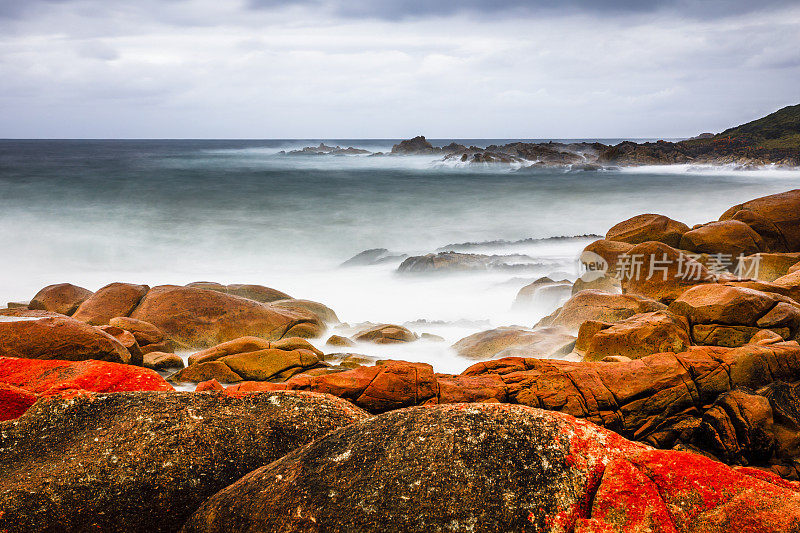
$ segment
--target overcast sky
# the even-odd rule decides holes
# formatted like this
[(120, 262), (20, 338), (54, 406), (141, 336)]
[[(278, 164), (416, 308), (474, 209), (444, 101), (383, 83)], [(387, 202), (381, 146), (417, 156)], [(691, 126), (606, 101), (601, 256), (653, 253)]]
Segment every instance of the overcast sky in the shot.
[(433, 138), (680, 137), (721, 130), (800, 101), (800, 1), (686, 0), (655, 2), (631, 0), (497, 0), (312, 0), (293, 2), (275, 0), (0, 0), (0, 138), (402, 138), (420, 134)]

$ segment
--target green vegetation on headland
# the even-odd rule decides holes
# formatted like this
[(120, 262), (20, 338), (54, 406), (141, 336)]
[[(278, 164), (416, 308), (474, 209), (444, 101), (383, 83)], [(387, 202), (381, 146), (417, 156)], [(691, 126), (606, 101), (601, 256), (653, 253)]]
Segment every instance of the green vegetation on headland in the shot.
[(690, 163), (756, 165), (776, 164), (786, 166), (800, 166), (800, 104), (789, 106), (764, 117), (730, 129), (709, 137), (695, 138), (675, 143), (663, 141), (652, 143), (642, 143), (624, 142), (609, 148), (600, 154), (598, 161), (602, 163), (612, 163), (624, 165)]

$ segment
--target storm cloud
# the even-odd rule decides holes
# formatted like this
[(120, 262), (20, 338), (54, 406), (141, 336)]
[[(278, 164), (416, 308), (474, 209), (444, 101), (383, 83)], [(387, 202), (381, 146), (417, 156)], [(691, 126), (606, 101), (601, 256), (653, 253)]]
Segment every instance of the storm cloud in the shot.
[(336, 0), (219, 2), (214, 0), (0, 0), (0, 137), (400, 138), (421, 133), (433, 137), (485, 138), (678, 137), (723, 129), (797, 102), (800, 97), (800, 9), (795, 2), (769, 1), (678, 0), (663, 2), (567, 0), (563, 2), (450, 0), (344, 1)]

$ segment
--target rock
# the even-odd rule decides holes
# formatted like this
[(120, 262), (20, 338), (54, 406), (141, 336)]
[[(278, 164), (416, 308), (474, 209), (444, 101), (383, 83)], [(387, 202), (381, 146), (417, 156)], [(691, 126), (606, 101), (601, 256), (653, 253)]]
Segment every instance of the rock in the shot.
[(70, 315), (75, 312), (79, 305), (89, 298), (93, 293), (87, 289), (67, 283), (61, 283), (47, 286), (40, 290), (33, 298), (28, 306), (29, 309), (38, 310), (44, 310), (66, 315)]
[(124, 346), (128, 351), (131, 357), (129, 363), (138, 366), (142, 366), (143, 360), (143, 354), (133, 334), (125, 330), (115, 326), (105, 325), (107, 326), (95, 326), (99, 329), (112, 336)]
[(588, 278), (580, 277), (573, 283), (571, 294), (574, 295), (581, 291), (591, 289), (614, 294), (622, 294), (622, 289), (620, 280), (612, 276), (585, 276)]
[[(589, 273), (595, 272), (599, 275), (603, 275), (607, 273), (612, 274), (616, 271), (620, 256), (628, 254), (634, 245), (628, 243), (601, 239), (592, 243), (585, 247), (581, 255), (580, 260)], [(598, 262), (597, 255), (603, 260)]]
[[(692, 338), (695, 344), (702, 345), (720, 346), (730, 348), (742, 346), (751, 343), (751, 339), (760, 331), (758, 328), (745, 326), (727, 326), (716, 324), (697, 324), (692, 327)], [(782, 336), (780, 340), (784, 340)]]
[(796, 272), (800, 271), (800, 262), (798, 262), (788, 269), (787, 274), (792, 274)]
[(226, 356), (217, 361), (226, 365), (243, 379), (261, 381), (276, 379), (284, 380), (320, 362), (316, 355), (310, 350), (301, 349), (288, 351), (279, 349), (266, 349), (257, 351), (237, 354)]
[(363, 250), (340, 265), (343, 267), (375, 265), (393, 261), (400, 261), (406, 258), (407, 254), (393, 254), (388, 249), (382, 248)]
[[(665, 310), (635, 315), (616, 324), (610, 324), (598, 331), (588, 339), (584, 361), (599, 361), (612, 356), (623, 356), (634, 359), (657, 353), (668, 352), (678, 353), (686, 351), (691, 344), (688, 321)], [(580, 327), (582, 331), (587, 323)]]
[(413, 155), (421, 155), (436, 154), (441, 152), (441, 149), (433, 147), (426, 139), (424, 136), (417, 136), (408, 140), (404, 140), (393, 146), (391, 152), (392, 154)]
[(678, 247), (683, 234), (691, 230), (687, 225), (659, 214), (641, 214), (619, 223), (611, 228), (606, 235), (606, 240), (623, 242), (633, 244), (638, 244), (649, 241), (656, 241), (664, 243), (672, 247)]
[(561, 326), (569, 330), (577, 331), (581, 324), (588, 320), (598, 320), (608, 322), (614, 322), (625, 319), (637, 314), (667, 309), (665, 305), (648, 298), (632, 294), (610, 294), (595, 290), (586, 290), (576, 294), (566, 302), (550, 323), (541, 325)]
[(301, 312), (309, 312), (317, 317), (323, 322), (327, 324), (339, 324), (340, 320), (334, 311), (323, 304), (309, 300), (295, 299), (286, 299), (272, 302), (273, 306), (284, 308)]
[(759, 253), (740, 258), (737, 265), (737, 272), (741, 277), (748, 278), (753, 278), (764, 281), (771, 282), (787, 274), (790, 267), (796, 264), (800, 261), (800, 253)]
[(19, 417), (27, 411), (37, 400), (38, 396), (24, 389), (0, 382), (0, 422), (15, 419)]
[(127, 317), (115, 317), (109, 320), (109, 325), (117, 327), (130, 332), (135, 338), (138, 343), (141, 347), (148, 345), (162, 343), (165, 339), (165, 335), (159, 328), (147, 322)]
[(169, 391), (174, 390), (163, 378), (153, 371), (130, 366), (91, 360), (78, 362), (24, 359), (8, 357), (0, 357), (0, 400), (0, 421), (18, 417), (39, 398), (57, 395), (67, 391), (117, 392), (143, 390), (148, 391)]
[(365, 418), (366, 414), (343, 401), (326, 396), (284, 392), (231, 397), (221, 393), (135, 393), (86, 395), (37, 403), (20, 420), (4, 425), (0, 440), (0, 530), (35, 532), (51, 531), (76, 532), (97, 531), (120, 532), (139, 531), (175, 533), (206, 498), (258, 467), (271, 462), (337, 428)]
[[(777, 243), (773, 243), (770, 249), (763, 251), (784, 252), (800, 252), (800, 188), (791, 191), (763, 197), (733, 206), (720, 216), (720, 220), (742, 220), (743, 211), (773, 228), (775, 235), (779, 236), (782, 246), (776, 246)], [(752, 228), (757, 230), (758, 225)]]
[(91, 359), (121, 363), (131, 363), (131, 354), (117, 339), (101, 330), (80, 321), (67, 317), (56, 316), (32, 320), (21, 320), (9, 322), (0, 322), (0, 356), (34, 359), (58, 359), (72, 361)]
[(270, 340), (296, 336), (304, 337), (319, 336), (325, 328), (316, 317), (288, 309), (281, 308), (240, 297), (209, 290), (166, 285), (152, 288), (130, 317), (149, 322), (159, 328), (172, 340), (188, 346), (206, 347), (244, 336), (255, 336)]
[(223, 383), (236, 383), (242, 380), (242, 377), (231, 369), (228, 365), (220, 361), (208, 361), (200, 363), (191, 364), (175, 373), (168, 378), (170, 382), (179, 383), (193, 382), (197, 383), (207, 381), (213, 379)]
[(752, 531), (762, 533), (793, 530), (800, 524), (800, 497), (795, 487), (767, 474), (749, 475), (695, 454), (653, 450), (571, 417), (518, 406), (481, 404), (457, 405), (407, 409), (378, 416), (340, 429), (268, 465), (258, 469), (208, 499), (186, 523), (185, 533), (284, 531), (317, 531), (322, 523), (326, 531), (402, 532), (453, 531), (536, 531), (589, 533), (603, 531)]
[(113, 317), (129, 316), (150, 288), (146, 285), (138, 285), (118, 282), (107, 285), (96, 292), (83, 302), (72, 316), (76, 319), (94, 325), (106, 325)]
[(358, 332), (352, 337), (354, 341), (361, 342), (370, 342), (378, 344), (387, 344), (412, 342), (418, 339), (417, 335), (406, 328), (401, 326), (389, 324), (380, 324)]
[(444, 337), (438, 335), (425, 332), (424, 332), (420, 334), (420, 339), (425, 340), (432, 342), (443, 342), (445, 341)]
[(460, 356), (472, 359), (483, 360), (506, 356), (509, 350), (513, 350), (515, 355), (526, 354), (523, 356), (545, 358), (563, 356), (571, 351), (576, 338), (561, 328), (547, 328), (536, 330), (513, 326), (497, 328), (473, 334), (458, 341), (452, 347)]
[(271, 348), (272, 343), (259, 337), (245, 336), (221, 343), (217, 345), (198, 352), (188, 357), (188, 364), (192, 365), (205, 362), (217, 360), (228, 355), (256, 351)]
[(375, 366), (361, 366), (352, 370), (313, 377), (296, 376), (283, 383), (245, 382), (227, 388), (231, 392), (245, 392), (271, 390), (303, 390), (329, 394), (350, 400), (358, 406), (370, 412), (377, 413), (427, 402), (436, 402), (438, 388), (437, 380), (430, 365), (423, 363), (412, 363), (401, 361), (388, 361)]
[(349, 339), (349, 338), (337, 335), (333, 335), (326, 340), (326, 345), (335, 346), (339, 346), (350, 347), (355, 346), (355, 343)]
[(337, 362), (340, 366), (352, 369), (362, 366), (374, 365), (377, 361), (377, 357), (360, 354), (343, 354), (344, 356)]
[(149, 352), (143, 356), (143, 366), (155, 370), (164, 370), (174, 368), (184, 368), (184, 363), (181, 357), (173, 353), (169, 353), (154, 351), (156, 352)]
[(626, 356), (618, 355), (612, 356), (607, 356), (602, 359), (601, 362), (618, 363), (626, 363), (632, 361), (632, 359)]
[(784, 338), (772, 331), (768, 330), (760, 330), (747, 342), (750, 344), (765, 345), (769, 345), (784, 341)]
[(202, 382), (197, 385), (194, 392), (202, 392), (223, 391), (224, 387), (215, 379), (213, 379), (206, 381)]
[(249, 299), (264, 303), (268, 303), (279, 300), (290, 299), (292, 297), (281, 291), (260, 285), (250, 284), (236, 284), (224, 285), (213, 282), (194, 282), (186, 285), (187, 287), (211, 290)]
[(405, 259), (396, 270), (401, 273), (435, 273), (489, 271), (510, 271), (529, 270), (540, 265), (536, 264), (530, 256), (517, 254), (503, 255), (494, 255), (474, 254), (447, 251), (417, 256), (412, 256)]
[(693, 324), (718, 324), (755, 326), (758, 320), (776, 305), (778, 301), (774, 295), (750, 289), (713, 284), (694, 287), (686, 291), (670, 305), (670, 310), (677, 314), (684, 316)]
[(740, 256), (749, 255), (768, 250), (761, 236), (745, 223), (735, 220), (724, 220), (726, 221), (712, 222), (687, 232), (681, 238), (679, 248), (699, 253), (718, 254), (723, 254), (730, 257), (733, 262)]
[(517, 294), (513, 306), (514, 309), (525, 309), (531, 307), (540, 307), (548, 310), (557, 307), (570, 297), (572, 290), (572, 283), (568, 281), (555, 282), (550, 279), (545, 277), (537, 280), (521, 288)]
[(628, 251), (628, 261), (617, 271), (624, 293), (646, 296), (669, 304), (688, 289), (696, 285), (716, 282), (715, 276), (706, 267), (688, 255), (665, 244), (654, 242), (647, 242), (635, 246)]

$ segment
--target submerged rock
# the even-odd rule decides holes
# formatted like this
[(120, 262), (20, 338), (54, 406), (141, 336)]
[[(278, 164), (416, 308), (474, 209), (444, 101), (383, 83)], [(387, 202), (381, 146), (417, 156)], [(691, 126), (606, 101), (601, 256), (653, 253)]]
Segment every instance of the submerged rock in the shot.
[(353, 335), (352, 340), (359, 342), (370, 342), (378, 344), (388, 344), (412, 342), (417, 340), (418, 336), (405, 327), (391, 324), (379, 324), (360, 331)]
[(341, 264), (342, 267), (359, 266), (364, 266), (380, 264), (392, 261), (400, 261), (406, 258), (407, 254), (393, 254), (388, 249), (382, 248), (375, 248), (362, 251)]
[(472, 359), (486, 360), (498, 357), (514, 356), (548, 358), (563, 356), (571, 351), (575, 342), (575, 337), (568, 334), (563, 328), (547, 328), (535, 330), (514, 326), (497, 328), (473, 334), (458, 341), (452, 346), (460, 356)]

